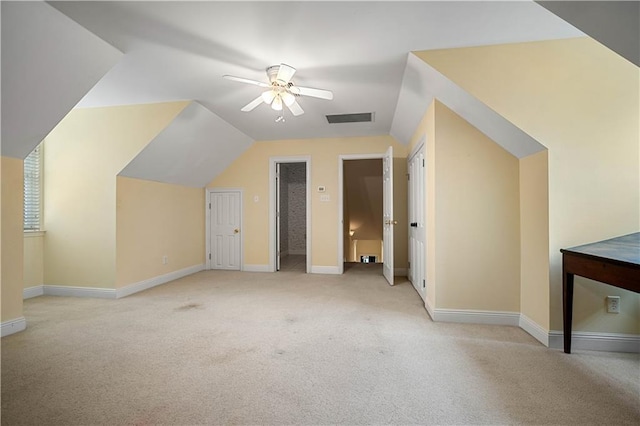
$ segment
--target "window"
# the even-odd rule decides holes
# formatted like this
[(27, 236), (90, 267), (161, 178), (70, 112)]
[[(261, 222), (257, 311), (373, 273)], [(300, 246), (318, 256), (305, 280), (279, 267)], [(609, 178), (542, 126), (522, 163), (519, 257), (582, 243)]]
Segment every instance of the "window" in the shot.
[(42, 149), (40, 144), (27, 157), (24, 161), (24, 208), (23, 212), (24, 222), (24, 231), (40, 231), (41, 227), (41, 211), (42, 204), (41, 200), (42, 178)]

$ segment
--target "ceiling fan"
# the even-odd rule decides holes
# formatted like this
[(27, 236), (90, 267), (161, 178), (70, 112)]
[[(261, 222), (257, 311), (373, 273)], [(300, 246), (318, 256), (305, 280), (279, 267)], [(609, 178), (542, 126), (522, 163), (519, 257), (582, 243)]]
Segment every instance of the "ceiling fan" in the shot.
[(268, 89), (255, 99), (243, 107), (240, 111), (247, 112), (251, 111), (264, 102), (272, 107), (271, 108), (277, 111), (282, 111), (284, 105), (291, 111), (294, 116), (298, 116), (304, 113), (304, 111), (295, 99), (300, 96), (306, 96), (329, 100), (333, 100), (333, 93), (328, 90), (296, 86), (291, 80), (297, 69), (285, 64), (269, 66), (266, 71), (270, 83), (228, 75), (224, 75), (223, 78), (234, 81), (244, 83), (251, 84)]

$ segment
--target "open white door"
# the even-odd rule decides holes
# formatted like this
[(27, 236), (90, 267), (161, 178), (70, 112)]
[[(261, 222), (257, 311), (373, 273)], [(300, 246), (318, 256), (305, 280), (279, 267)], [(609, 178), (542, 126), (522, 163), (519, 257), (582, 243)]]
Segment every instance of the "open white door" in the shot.
[(394, 226), (396, 222), (393, 218), (393, 151), (390, 145), (383, 158), (383, 274), (390, 285), (394, 285)]

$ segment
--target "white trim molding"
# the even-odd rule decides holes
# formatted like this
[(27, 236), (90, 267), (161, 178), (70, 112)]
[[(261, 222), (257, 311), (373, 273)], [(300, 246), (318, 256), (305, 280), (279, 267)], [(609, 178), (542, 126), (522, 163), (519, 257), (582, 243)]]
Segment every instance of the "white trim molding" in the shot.
[(23, 316), (18, 318), (2, 322), (0, 328), (1, 337), (3, 337), (26, 330), (26, 320)]
[(519, 327), (529, 334), (545, 346), (549, 348), (549, 334), (547, 330), (525, 315), (520, 313)]
[(312, 265), (311, 268), (311, 273), (316, 274), (340, 274), (340, 271), (338, 266), (318, 266)]
[(429, 298), (425, 296), (425, 301), (424, 299), (425, 305), (425, 307), (429, 316), (430, 316), (431, 320), (435, 322), (435, 315), (433, 305)]
[(269, 264), (245, 264), (242, 269), (243, 271), (248, 272), (272, 272)]
[(102, 288), (82, 287), (72, 286), (50, 285), (44, 285), (44, 295), (51, 296), (74, 297), (86, 297), (95, 298), (116, 299), (116, 290), (109, 288)]
[(36, 297), (44, 295), (44, 285), (38, 285), (40, 286), (36, 286), (28, 287), (23, 289), (23, 299), (27, 299)]
[(158, 276), (135, 283), (126, 286), (115, 290), (115, 298), (122, 298), (154, 287), (201, 271), (205, 269), (205, 264), (198, 264), (162, 275)]
[(516, 312), (488, 311), (461, 310), (445, 309), (439, 309), (435, 308), (433, 312), (432, 318), (436, 321), (461, 323), (482, 324), (496, 325), (519, 326), (520, 313)]
[[(617, 352), (640, 353), (640, 335), (630, 334), (592, 332), (574, 332), (572, 334), (572, 350), (585, 350), (600, 351)], [(563, 349), (564, 346), (563, 341), (564, 332), (553, 330), (549, 332), (549, 347), (553, 349)]]

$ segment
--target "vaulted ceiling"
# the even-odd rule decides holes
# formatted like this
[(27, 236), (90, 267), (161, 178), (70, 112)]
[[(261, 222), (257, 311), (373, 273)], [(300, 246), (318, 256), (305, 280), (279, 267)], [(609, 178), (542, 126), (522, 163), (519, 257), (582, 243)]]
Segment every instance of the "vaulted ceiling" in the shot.
[[(190, 154), (181, 154), (182, 162), (170, 170), (157, 166), (178, 155), (173, 140), (186, 134), (190, 151), (211, 150), (198, 158), (201, 168), (220, 169), (254, 140), (264, 140), (359, 136), (389, 134), (406, 144), (431, 99), (436, 96), (492, 138), (513, 145), (504, 147), (518, 157), (540, 149), (536, 142), (459, 89), (410, 53), (416, 51), (583, 36), (582, 32), (534, 2), (116, 2), (2, 2), (2, 155), (24, 157), (72, 107), (89, 107), (187, 100), (194, 102), (122, 172), (126, 175), (199, 187), (212, 177), (191, 166)], [(283, 62), (298, 68), (293, 80), (299, 85), (329, 89), (335, 94), (332, 101), (303, 97), (298, 100), (306, 114), (295, 118), (285, 112), (286, 123), (275, 123), (278, 114), (265, 104), (246, 114), (239, 109), (260, 94), (261, 88), (222, 79), (225, 73), (266, 82), (265, 67)], [(328, 124), (325, 114), (373, 112), (376, 119), (372, 123)], [(236, 149), (221, 156), (213, 155), (224, 151), (225, 144), (236, 144)]]

